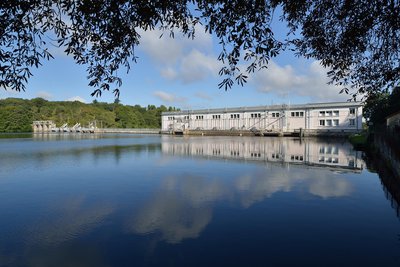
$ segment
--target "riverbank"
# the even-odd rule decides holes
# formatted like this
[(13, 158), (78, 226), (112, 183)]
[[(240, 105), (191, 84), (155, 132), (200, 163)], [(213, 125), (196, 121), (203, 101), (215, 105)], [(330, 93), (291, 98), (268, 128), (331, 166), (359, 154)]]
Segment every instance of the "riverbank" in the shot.
[(368, 139), (368, 134), (364, 132), (364, 133), (350, 135), (349, 138), (350, 143), (351, 143), (356, 150), (360, 150), (363, 151), (367, 149)]
[(359, 150), (364, 152), (369, 161), (374, 161), (379, 160), (379, 165), (385, 164), (391, 171), (394, 175), (393, 176), (398, 180), (400, 180), (400, 139), (399, 134), (393, 129), (388, 129), (385, 127), (383, 128), (375, 129), (372, 131), (364, 132), (360, 134), (356, 134), (349, 137), (349, 140), (355, 150)]

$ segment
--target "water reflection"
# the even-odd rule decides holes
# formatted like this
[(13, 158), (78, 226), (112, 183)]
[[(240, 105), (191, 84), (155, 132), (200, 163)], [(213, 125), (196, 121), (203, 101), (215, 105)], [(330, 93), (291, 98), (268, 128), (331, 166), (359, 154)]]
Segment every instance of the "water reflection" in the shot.
[(375, 155), (368, 153), (365, 158), (367, 162), (368, 167), (370, 171), (377, 172), (379, 176), (385, 196), (389, 202), (391, 207), (393, 208), (395, 212), (397, 217), (400, 218), (400, 176), (398, 175), (398, 171), (400, 164), (399, 159), (393, 158), (391, 162), (396, 164), (390, 169), (388, 165), (388, 160), (384, 157)]
[(290, 169), (272, 166), (263, 170), (248, 172), (241, 172), (226, 179), (217, 176), (213, 178), (202, 176), (192, 176), (188, 174), (165, 177), (154, 194), (146, 204), (141, 207), (139, 212), (131, 218), (129, 229), (135, 233), (144, 234), (161, 234), (161, 239), (169, 243), (178, 243), (184, 240), (198, 237), (207, 225), (211, 222), (215, 206), (221, 203), (230, 203), (243, 209), (249, 208), (256, 203), (261, 202), (277, 193), (288, 193), (292, 191), (298, 191), (325, 199), (349, 196), (353, 189), (350, 182), (335, 172), (327, 172), (320, 170), (311, 173), (307, 170), (296, 166)]
[(323, 140), (313, 139), (307, 139), (271, 138), (222, 138), (175, 138), (174, 141), (162, 142), (162, 153), (181, 156), (199, 156), (218, 159), (223, 159), (266, 162), (272, 163), (276, 162), (288, 164), (296, 164), (319, 167), (333, 168), (339, 170), (345, 170), (358, 171), (362, 170), (363, 166), (360, 152), (353, 149), (350, 143), (346, 142), (328, 142)]
[(0, 174), (12, 171), (21, 166), (28, 166), (39, 167), (44, 169), (50, 168), (52, 164), (64, 164), (67, 162), (73, 162), (77, 164), (86, 161), (89, 157), (91, 162), (100, 162), (102, 159), (107, 158), (111, 155), (117, 164), (123, 154), (134, 154), (139, 155), (143, 153), (154, 153), (160, 150), (159, 136), (140, 136), (118, 135), (84, 134), (33, 134), (33, 139), (0, 139), (0, 169)]
[[(360, 215), (363, 219), (347, 226), (347, 219), (355, 220), (357, 210), (363, 210), (366, 197), (356, 208), (352, 208), (358, 193), (354, 177), (359, 175), (364, 167), (358, 151), (353, 151), (349, 143), (307, 139), (302, 141), (283, 138), (210, 137), (194, 138), (161, 136), (143, 138), (63, 139), (39, 139), (0, 143), (0, 160), (11, 167), (1, 168), (0, 173), (7, 174), (0, 179), (0, 213), (4, 216), (0, 222), (0, 261), (12, 266), (125, 266), (146, 265), (146, 260), (161, 255), (169, 259), (172, 246), (196, 263), (189, 252), (184, 253), (186, 244), (196, 245), (200, 241), (206, 255), (213, 253), (207, 249), (214, 244), (210, 241), (219, 239), (228, 244), (234, 237), (219, 235), (225, 228), (238, 235), (249, 236), (250, 242), (236, 242), (237, 251), (245, 251), (248, 246), (254, 249), (265, 246), (272, 250), (277, 240), (290, 239), (288, 231), (294, 235), (293, 246), (300, 247), (304, 240), (309, 241), (311, 250), (316, 249), (322, 237), (332, 241), (343, 233), (340, 229), (367, 229), (362, 235), (373, 233), (377, 224), (368, 225), (366, 218), (374, 213), (370, 207)], [(310, 229), (320, 234), (315, 242), (306, 234)], [(168, 266), (169, 260), (160, 260), (147, 265)], [(333, 222), (320, 215), (326, 209)], [(280, 222), (294, 222), (290, 227), (280, 226)], [(34, 174), (34, 179), (28, 180), (21, 176)], [(36, 166), (47, 162), (46, 171)], [(244, 217), (239, 227), (234, 222)], [(234, 247), (227, 246), (227, 251), (236, 251)], [(22, 151), (14, 151), (11, 147), (20, 147)], [(260, 235), (261, 243), (253, 242)], [(22, 165), (32, 166), (24, 171)], [(176, 254), (174, 260), (179, 262), (180, 258)], [(11, 160), (5, 157), (8, 150)], [(251, 258), (252, 254), (246, 253), (246, 257)]]

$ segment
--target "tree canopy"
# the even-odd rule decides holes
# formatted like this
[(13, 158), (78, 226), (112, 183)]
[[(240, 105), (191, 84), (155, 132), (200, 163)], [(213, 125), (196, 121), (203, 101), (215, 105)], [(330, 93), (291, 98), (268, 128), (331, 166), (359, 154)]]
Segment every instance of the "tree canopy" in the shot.
[(370, 95), (368, 99), (366, 100), (364, 109), (363, 114), (366, 119), (368, 123), (372, 124), (373, 127), (377, 126), (386, 125), (386, 117), (395, 113), (400, 112), (400, 87), (395, 87), (390, 94), (386, 92), (379, 92)]
[[(399, 84), (400, 70), (400, 5), (398, 0), (314, 0), (213, 0), (209, 1), (197, 0), (78, 0), (2, 0), (0, 4), (0, 87), (17, 91), (25, 90), (32, 68), (37, 67), (44, 61), (52, 58), (48, 48), (53, 45), (64, 47), (66, 53), (72, 55), (77, 64), (87, 65), (88, 84), (94, 88), (93, 95), (100, 95), (103, 90), (111, 90), (118, 96), (122, 81), (117, 72), (122, 67), (129, 71), (132, 62), (136, 62), (135, 48), (140, 44), (140, 31), (159, 28), (172, 37), (177, 30), (189, 38), (195, 38), (195, 26), (199, 23), (203, 25), (205, 30), (218, 38), (221, 46), (221, 51), (218, 58), (224, 65), (219, 73), (223, 78), (218, 87), (228, 89), (236, 82), (242, 84), (246, 82), (248, 74), (265, 67), (271, 58), (288, 49), (296, 51), (297, 55), (321, 61), (322, 65), (331, 69), (328, 73), (332, 83), (343, 86), (345, 93), (371, 93), (387, 90)], [(287, 38), (279, 41), (274, 34), (271, 24), (278, 8), (282, 10), (280, 20), (288, 26)], [(246, 62), (247, 69), (242, 71), (237, 67), (241, 61)]]

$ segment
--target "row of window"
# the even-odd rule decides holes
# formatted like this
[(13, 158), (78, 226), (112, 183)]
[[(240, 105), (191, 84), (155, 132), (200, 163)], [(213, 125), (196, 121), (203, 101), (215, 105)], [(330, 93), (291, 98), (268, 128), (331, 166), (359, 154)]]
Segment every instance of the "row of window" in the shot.
[[(338, 117), (339, 115), (339, 110), (331, 110), (329, 111), (319, 111), (319, 116), (322, 117)], [(291, 112), (291, 117), (304, 117), (304, 112), (302, 111)], [(321, 124), (321, 123), (325, 123), (324, 120), (320, 120), (320, 125), (321, 126), (336, 126), (334, 122), (338, 120), (332, 120), (331, 125), (323, 124)], [(261, 113), (251, 113), (250, 116), (252, 118), (261, 118)], [(240, 118), (240, 114), (230, 114), (230, 118), (234, 119), (238, 119)], [(272, 112), (271, 115), (274, 118), (278, 118), (280, 117), (280, 113), (278, 112)], [(349, 114), (354, 115), (355, 113), (355, 108), (350, 108), (349, 110)], [(221, 119), (221, 115), (212, 115), (212, 119)], [(196, 115), (196, 120), (203, 119), (204, 119), (204, 115), (198, 115), (197, 117)], [(184, 120), (189, 120), (189, 116), (184, 116)], [(173, 120), (176, 118), (174, 117), (168, 117), (168, 120)]]
[(291, 117), (303, 117), (304, 116), (304, 112), (291, 112)]
[(271, 113), (272, 117), (278, 117), (276, 118), (280, 117), (280, 113), (278, 112), (275, 112)]
[(335, 116), (333, 117), (338, 117), (339, 115), (339, 110), (335, 110), (331, 111), (320, 111), (319, 114), (320, 117), (326, 117), (324, 116), (330, 117)]
[(319, 149), (319, 153), (322, 154), (336, 154), (337, 156), (338, 152), (338, 148), (335, 146), (321, 146)]
[(339, 124), (339, 120), (337, 119), (332, 120), (328, 119), (329, 120), (320, 120), (319, 123), (320, 126), (338, 126)]
[(251, 118), (261, 118), (261, 113), (251, 113)]
[(339, 159), (335, 157), (327, 157), (321, 156), (323, 157), (319, 157), (319, 162), (322, 163), (333, 163), (337, 164), (339, 163)]
[(303, 156), (301, 155), (291, 155), (291, 160), (294, 161), (303, 161)]
[[(339, 126), (339, 120), (337, 119), (328, 119), (326, 120), (320, 120), (319, 123), (320, 126)], [(355, 119), (349, 119), (349, 126), (355, 126)]]

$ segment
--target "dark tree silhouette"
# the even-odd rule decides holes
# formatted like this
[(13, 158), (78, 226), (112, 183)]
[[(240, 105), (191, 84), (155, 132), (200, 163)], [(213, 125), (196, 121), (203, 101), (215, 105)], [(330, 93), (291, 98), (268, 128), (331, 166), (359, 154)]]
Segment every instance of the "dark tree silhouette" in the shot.
[[(266, 67), (269, 60), (286, 49), (293, 49), (300, 56), (320, 60), (323, 65), (331, 69), (328, 74), (334, 84), (342, 85), (345, 93), (373, 93), (387, 90), (399, 84), (400, 64), (400, 8), (399, 1), (393, 0), (344, 0), (340, 1), (334, 0), (268, 0), (213, 0), (209, 1), (197, 0), (102, 0), (2, 0), (0, 4), (0, 87), (17, 91), (24, 90), (31, 73), (32, 68), (53, 57), (48, 50), (51, 45), (64, 46), (66, 53), (72, 55), (77, 64), (86, 64), (89, 83), (94, 89), (93, 95), (100, 95), (103, 90), (112, 90), (117, 96), (122, 82), (117, 73), (122, 66), (129, 72), (131, 62), (136, 62), (135, 48), (140, 44), (140, 30), (149, 30), (159, 28), (173, 38), (174, 32), (179, 31), (189, 38), (195, 38), (195, 24), (202, 23), (206, 31), (215, 35), (220, 40), (221, 50), (218, 59), (224, 63), (219, 73), (223, 78), (219, 88), (229, 89), (235, 82), (243, 85), (249, 73)], [(288, 26), (287, 39), (277, 40), (270, 25), (278, 7), (283, 10), (280, 19)], [(241, 72), (237, 66), (242, 60), (247, 63), (247, 69)]]

